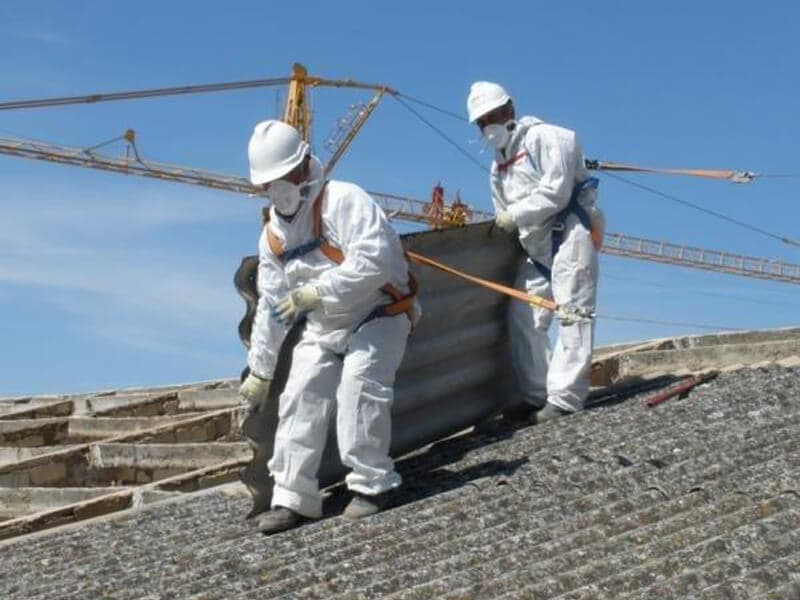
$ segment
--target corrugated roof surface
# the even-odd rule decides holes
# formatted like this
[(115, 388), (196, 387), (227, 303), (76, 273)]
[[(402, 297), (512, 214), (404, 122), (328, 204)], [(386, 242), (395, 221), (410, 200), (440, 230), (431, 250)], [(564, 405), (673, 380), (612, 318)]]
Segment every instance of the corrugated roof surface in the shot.
[[(638, 397), (539, 426), (514, 429), (498, 421), (475, 433), (446, 440), (400, 463), (407, 484), (391, 510), (356, 524), (332, 517), (267, 539), (242, 520), (251, 503), (239, 487), (221, 488), (96, 521), (13, 540), (0, 545), (0, 596), (4, 598), (272, 598), (652, 598), (800, 598), (800, 369), (773, 367), (727, 373), (685, 398), (646, 409)], [(326, 510), (336, 514), (348, 499), (336, 491)]]

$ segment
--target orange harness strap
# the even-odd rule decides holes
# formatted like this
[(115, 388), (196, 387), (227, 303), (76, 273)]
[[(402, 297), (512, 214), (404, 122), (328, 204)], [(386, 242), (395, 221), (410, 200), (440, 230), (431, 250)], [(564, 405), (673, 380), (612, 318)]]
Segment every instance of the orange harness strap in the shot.
[[(345, 257), (342, 251), (328, 242), (322, 234), (322, 216), (321, 216), (323, 197), (327, 184), (326, 184), (315, 199), (313, 207), (313, 226), (314, 240), (309, 246), (309, 250), (318, 249), (332, 262), (338, 265), (344, 261)], [(388, 316), (394, 316), (405, 312), (411, 320), (411, 312), (418, 289), (418, 283), (411, 273), (409, 273), (409, 293), (405, 294), (391, 284), (387, 284), (380, 288), (382, 292), (392, 298), (393, 302), (382, 307), (382, 313)], [(279, 257), (284, 254), (283, 245), (267, 224), (267, 239), (270, 249), (275, 256)]]
[(520, 151), (517, 155), (505, 162), (497, 164), (497, 169), (499, 173), (507, 169), (514, 164), (518, 162), (527, 156), (527, 151)]

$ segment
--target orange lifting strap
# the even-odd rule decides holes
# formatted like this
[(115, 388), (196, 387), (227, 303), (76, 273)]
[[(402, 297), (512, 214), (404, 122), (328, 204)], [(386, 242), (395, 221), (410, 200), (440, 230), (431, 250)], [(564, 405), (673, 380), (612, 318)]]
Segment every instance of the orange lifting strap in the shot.
[(442, 271), (463, 279), (479, 286), (524, 302), (530, 305), (553, 311), (558, 310), (559, 306), (552, 300), (539, 296), (523, 292), (514, 288), (474, 276), (463, 272), (427, 257), (412, 251), (409, 251), (405, 254), (415, 263), (431, 267)]
[[(314, 201), (313, 214), (314, 240), (300, 248), (302, 254), (318, 249), (330, 260), (337, 265), (342, 263), (345, 258), (342, 251), (329, 243), (322, 234), (322, 219), (321, 214), (323, 198), (327, 186), (327, 182), (323, 187)], [(409, 293), (405, 294), (389, 283), (380, 288), (382, 292), (392, 298), (392, 303), (379, 307), (379, 313), (374, 316), (393, 316), (404, 313), (411, 319), (412, 306), (418, 291), (418, 285), (416, 279), (409, 272)], [(270, 249), (275, 256), (279, 258), (286, 253), (280, 241), (267, 223), (267, 239)]]
[(608, 171), (619, 171), (689, 176), (722, 180), (728, 180), (734, 183), (750, 183), (758, 174), (746, 171), (703, 169), (661, 168), (655, 168), (612, 162), (593, 160), (585, 160), (586, 168), (591, 170)]

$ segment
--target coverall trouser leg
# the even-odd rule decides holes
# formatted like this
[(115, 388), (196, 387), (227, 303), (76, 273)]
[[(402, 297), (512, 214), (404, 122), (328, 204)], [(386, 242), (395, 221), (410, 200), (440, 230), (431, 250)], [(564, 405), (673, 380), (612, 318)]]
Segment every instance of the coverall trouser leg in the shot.
[(394, 463), (389, 454), (391, 439), (391, 410), (394, 398), (395, 375), (403, 357), (410, 328), (409, 318), (403, 315), (373, 319), (357, 330), (351, 338), (344, 360), (341, 382), (337, 392), (337, 437), (341, 459), (344, 465), (353, 470), (345, 477), (348, 488), (359, 493), (375, 495), (399, 486), (402, 480), (400, 476), (394, 469)]
[(394, 378), (404, 353), (410, 325), (405, 315), (370, 320), (351, 335), (343, 357), (305, 335), (295, 348), (288, 380), (279, 402), (279, 419), (273, 456), (268, 466), (275, 481), (272, 506), (283, 506), (310, 518), (319, 518), (323, 511), (317, 476), (327, 436), (329, 420), (336, 401), (336, 420), (337, 440), (343, 464), (352, 469), (346, 479), (349, 489), (367, 494), (377, 494), (400, 485), (401, 479), (389, 454), (391, 439), (391, 408), (394, 397)]
[[(572, 412), (582, 409), (588, 395), (594, 332), (594, 321), (560, 322), (558, 334), (551, 352), (548, 330), (553, 317), (552, 312), (512, 300), (509, 315), (510, 336), (513, 364), (524, 399), (528, 403), (540, 407), (547, 401), (564, 410)], [(539, 263), (551, 265), (551, 280), (547, 277), (531, 258), (526, 259), (519, 268), (515, 286), (532, 294), (555, 300), (555, 302), (589, 310), (595, 310), (598, 273), (598, 256), (589, 233), (576, 217), (572, 216), (567, 219), (563, 242), (550, 262), (544, 257), (536, 257)]]

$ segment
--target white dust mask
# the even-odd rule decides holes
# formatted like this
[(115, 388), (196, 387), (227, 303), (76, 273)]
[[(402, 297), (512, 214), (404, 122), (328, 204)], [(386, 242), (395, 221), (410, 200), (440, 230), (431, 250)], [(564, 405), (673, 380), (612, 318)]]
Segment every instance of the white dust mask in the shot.
[(290, 216), (296, 213), (303, 198), (301, 186), (285, 180), (279, 180), (271, 183), (268, 188), (267, 193), (274, 205), (277, 212), (283, 215)]
[(511, 129), (513, 129), (514, 121), (509, 121), (503, 124), (490, 124), (483, 128), (482, 132), (488, 143), (496, 149), (500, 150), (504, 149), (507, 145), (511, 136)]

